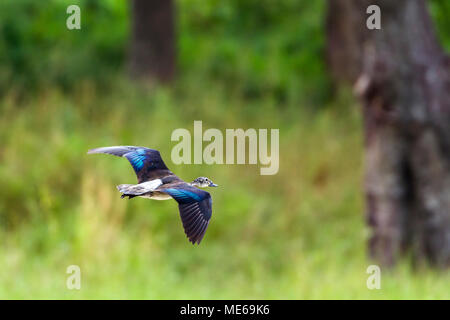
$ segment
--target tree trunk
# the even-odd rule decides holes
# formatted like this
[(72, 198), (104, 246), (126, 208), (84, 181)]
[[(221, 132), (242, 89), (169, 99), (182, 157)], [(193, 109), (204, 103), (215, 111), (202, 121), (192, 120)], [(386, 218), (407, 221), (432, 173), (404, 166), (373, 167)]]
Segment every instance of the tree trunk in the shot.
[(174, 8), (172, 0), (132, 0), (132, 39), (130, 57), (130, 70), (133, 77), (147, 79), (151, 80), (155, 79), (163, 82), (167, 82), (173, 79), (175, 71), (175, 46), (174, 23)]
[[(369, 251), (372, 257), (384, 265), (393, 265), (400, 254), (411, 253), (416, 262), (426, 261), (437, 266), (450, 267), (450, 61), (439, 45), (424, 0), (329, 0), (329, 7), (327, 31), (328, 41), (328, 61), (335, 79), (339, 81), (348, 81), (354, 84), (355, 94), (362, 100), (365, 135), (366, 161), (365, 187), (367, 219), (372, 232), (369, 242)], [(368, 30), (366, 26), (366, 8), (374, 4), (381, 8), (381, 30)]]

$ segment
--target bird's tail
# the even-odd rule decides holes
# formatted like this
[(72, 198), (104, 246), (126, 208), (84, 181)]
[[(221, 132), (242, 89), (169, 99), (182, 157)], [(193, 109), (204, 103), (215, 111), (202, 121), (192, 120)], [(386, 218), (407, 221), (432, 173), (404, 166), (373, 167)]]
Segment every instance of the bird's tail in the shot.
[(120, 184), (122, 185), (118, 185), (117, 188), (119, 191), (119, 192), (123, 193), (127, 193), (128, 190), (132, 191), (129, 189), (134, 185), (128, 184)]
[(117, 189), (122, 193), (121, 198), (127, 197), (128, 195), (129, 199), (141, 195), (146, 192), (145, 191), (137, 185), (127, 184), (122, 184), (117, 186)]

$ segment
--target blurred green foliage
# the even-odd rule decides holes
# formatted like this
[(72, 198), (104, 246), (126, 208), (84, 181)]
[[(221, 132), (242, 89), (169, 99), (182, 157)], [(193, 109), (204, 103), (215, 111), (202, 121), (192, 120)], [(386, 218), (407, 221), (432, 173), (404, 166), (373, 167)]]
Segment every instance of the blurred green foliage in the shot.
[[(116, 73), (122, 69), (125, 57), (129, 22), (126, 1), (115, 1), (77, 0), (72, 1), (58, 0), (53, 0), (42, 2), (31, 0), (9, 0), (0, 2), (0, 92), (4, 92), (12, 87), (28, 92), (52, 86), (57, 86), (63, 89), (71, 89), (80, 81), (87, 79), (99, 84), (107, 83), (112, 74)], [(66, 9), (69, 4), (78, 4), (82, 10), (82, 30), (71, 31), (66, 28), (66, 20), (68, 16)]]
[[(293, 104), (281, 111), (269, 95), (252, 102), (230, 95), (218, 86), (190, 88), (188, 93), (183, 85), (171, 89), (157, 88), (144, 91), (117, 80), (114, 92), (106, 96), (87, 85), (70, 94), (55, 90), (45, 90), (31, 100), (20, 99), (12, 92), (2, 99), (0, 105), (0, 178), (0, 260), (0, 298), (134, 298), (234, 299), (269, 298), (275, 299), (348, 298), (384, 299), (399, 298), (448, 298), (449, 274), (439, 274), (429, 270), (413, 271), (404, 263), (394, 272), (382, 271), (382, 290), (368, 290), (366, 286), (368, 261), (365, 250), (368, 234), (363, 217), (361, 121), (357, 105), (344, 97), (337, 103), (314, 114)], [(143, 145), (159, 149), (168, 166), (178, 175), (187, 180), (203, 175), (210, 177), (221, 186), (210, 191), (213, 198), (213, 217), (201, 246), (192, 246), (185, 237), (175, 201), (153, 201), (142, 199), (122, 200), (114, 185), (135, 182), (133, 170), (126, 160), (106, 155), (87, 155), (86, 150), (95, 147), (122, 144)], [(174, 165), (170, 160), (171, 148), (176, 144), (169, 139), (175, 128), (193, 129), (193, 120), (202, 119), (204, 128), (280, 128), (280, 172), (273, 176), (259, 176), (259, 167), (246, 165)], [(73, 263), (81, 268), (81, 291), (66, 289), (66, 268)]]
[[(180, 0), (176, 2), (179, 75), (195, 81), (199, 79), (219, 81), (230, 90), (238, 89), (247, 98), (259, 97), (263, 93), (271, 92), (273, 97), (282, 103), (288, 100), (301, 98), (320, 104), (329, 98), (330, 84), (326, 74), (323, 56), (324, 42), (324, 18), (327, 1), (271, 0), (230, 0), (226, 1), (212, 0)], [(110, 76), (125, 68), (126, 55), (129, 42), (129, 2), (122, 0), (48, 0), (45, 4), (32, 0), (7, 0), (0, 3), (0, 94), (12, 86), (21, 88), (27, 92), (47, 86), (58, 86), (69, 90), (79, 82), (87, 79), (100, 86), (110, 83)], [(450, 6), (447, 0), (430, 0), (430, 7), (442, 41), (446, 48), (450, 48), (449, 20)], [(67, 18), (66, 9), (69, 4), (78, 4), (82, 10), (82, 29), (70, 32), (64, 26)]]
[[(177, 22), (179, 75), (194, 81), (208, 81), (212, 79), (219, 81), (230, 90), (239, 90), (248, 98), (256, 97), (269, 90), (277, 100), (283, 102), (290, 98), (306, 97), (318, 101), (326, 100), (329, 85), (321, 58), (324, 39), (322, 24), (324, 9), (324, 1), (299, 1), (285, 0), (276, 2), (270, 1), (201, 1), (183, 0), (177, 2)], [(58, 86), (69, 90), (79, 82), (87, 79), (98, 85), (109, 83), (111, 75), (125, 67), (125, 60), (129, 38), (128, 1), (108, 1), (82, 0), (72, 1), (50, 0), (44, 5), (32, 0), (3, 1), (0, 7), (0, 56), (2, 68), (0, 72), (0, 90), (4, 91), (10, 86), (21, 87), (27, 91), (48, 86)], [(82, 9), (82, 29), (75, 31), (65, 29), (66, 9), (68, 4), (78, 4)]]
[(429, 8), (440, 40), (447, 53), (450, 51), (450, 2), (446, 0), (429, 0)]
[(270, 0), (258, 1), (253, 0), (247, 1), (232, 0), (228, 1), (187, 1), (180, 2), (179, 19), (180, 66), (183, 73), (200, 72), (203, 78), (218, 79), (233, 89), (237, 88), (247, 98), (259, 97), (264, 93), (271, 93), (276, 100), (282, 103), (288, 100), (301, 98), (320, 103), (328, 98), (329, 84), (325, 69), (323, 56), (324, 40), (324, 1), (300, 1), (284, 0), (275, 2)]
[[(177, 2), (178, 58), (178, 79), (173, 87), (141, 87), (127, 82), (124, 72), (129, 33), (128, 1), (50, 0), (44, 3), (30, 0), (9, 0), (0, 2), (0, 272), (0, 298), (375, 298), (449, 298), (449, 275), (425, 270), (410, 270), (406, 263), (394, 271), (382, 273), (382, 290), (368, 290), (366, 286), (368, 260), (365, 250), (368, 233), (363, 216), (361, 121), (357, 104), (345, 94), (330, 101), (328, 79), (323, 61), (325, 1), (257, 1), (181, 0)], [(210, 177), (221, 186), (211, 191), (214, 203), (211, 224), (201, 245), (193, 247), (185, 238), (174, 201), (122, 200), (114, 185), (136, 181), (131, 168), (125, 160), (107, 156), (85, 155), (89, 148), (119, 144), (148, 146), (159, 149), (170, 168), (187, 181), (203, 174)], [(170, 160), (172, 130), (179, 128), (192, 129), (194, 120), (203, 120), (204, 128), (280, 128), (280, 172), (274, 176), (260, 176), (258, 167), (243, 165), (173, 165)], [(433, 15), (447, 49), (449, 42), (447, 1), (431, 1)], [(82, 9), (82, 30), (69, 32), (65, 27), (67, 4), (79, 4)], [(82, 290), (72, 291), (66, 289), (66, 268), (73, 264), (80, 265), (82, 273)]]

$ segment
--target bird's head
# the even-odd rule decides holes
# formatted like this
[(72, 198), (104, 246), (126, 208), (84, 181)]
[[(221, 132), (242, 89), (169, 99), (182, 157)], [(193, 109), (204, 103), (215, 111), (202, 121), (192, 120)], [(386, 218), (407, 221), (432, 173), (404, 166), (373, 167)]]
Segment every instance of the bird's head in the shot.
[(191, 185), (201, 187), (218, 187), (218, 185), (213, 183), (209, 178), (205, 177), (197, 177), (191, 184)]

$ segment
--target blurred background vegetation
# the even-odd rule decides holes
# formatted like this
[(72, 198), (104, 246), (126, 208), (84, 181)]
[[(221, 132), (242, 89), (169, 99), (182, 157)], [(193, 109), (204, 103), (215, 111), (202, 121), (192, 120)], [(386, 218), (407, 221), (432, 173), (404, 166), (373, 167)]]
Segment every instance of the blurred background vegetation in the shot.
[[(133, 298), (210, 298), (293, 298), (375, 298), (450, 298), (450, 274), (423, 269), (417, 272), (404, 263), (394, 270), (382, 274), (382, 290), (368, 290), (366, 268), (371, 264), (366, 255), (367, 230), (364, 219), (362, 184), (362, 135), (360, 109), (348, 92), (335, 90), (329, 79), (324, 60), (324, 31), (325, 1), (176, 0), (177, 76), (172, 86), (138, 84), (129, 80), (126, 72), (130, 33), (130, 3), (123, 0), (45, 1), (5, 0), (0, 5), (0, 298)], [(86, 150), (96, 147), (122, 144), (147, 146), (160, 150), (169, 168), (186, 181), (205, 174), (222, 187), (211, 191), (214, 203), (212, 220), (202, 245), (193, 247), (184, 236), (175, 201), (122, 200), (114, 185), (136, 181), (127, 161), (109, 157), (86, 156)], [(193, 129), (193, 120), (203, 120), (203, 128), (280, 128), (280, 172), (273, 176), (260, 176), (258, 166), (236, 165), (173, 165), (170, 160), (172, 130), (179, 128)], [(450, 3), (445, 0), (436, 0), (428, 2), (444, 48), (450, 49)], [(66, 267), (79, 264), (82, 274), (82, 287), (80, 291), (66, 289)], [(81, 9), (81, 30), (68, 31), (66, 27), (66, 7), (77, 3)]]

